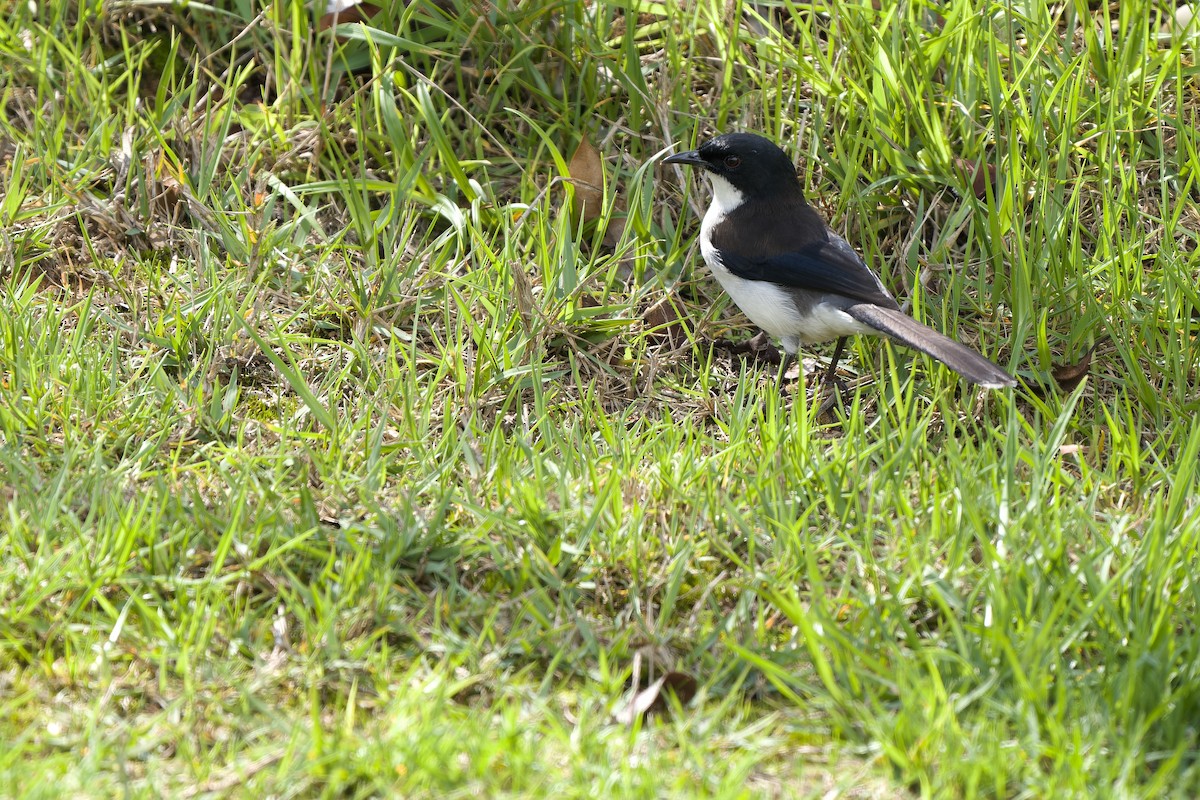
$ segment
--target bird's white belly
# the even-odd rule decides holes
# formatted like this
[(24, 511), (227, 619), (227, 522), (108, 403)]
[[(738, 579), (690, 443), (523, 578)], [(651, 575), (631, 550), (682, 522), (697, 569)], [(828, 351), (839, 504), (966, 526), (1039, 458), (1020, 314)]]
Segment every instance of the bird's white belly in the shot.
[(715, 250), (702, 242), (702, 254), (714, 276), (741, 311), (756, 325), (774, 337), (795, 342), (816, 343), (861, 333), (879, 333), (851, 317), (839, 308), (827, 303), (817, 303), (802, 316), (793, 298), (787, 291), (768, 281), (748, 280), (735, 275), (723, 266)]
[(754, 281), (741, 278), (724, 268), (714, 252), (708, 251), (703, 254), (712, 274), (742, 312), (757, 326), (776, 338), (795, 334), (803, 321), (791, 297), (779, 287), (766, 281)]

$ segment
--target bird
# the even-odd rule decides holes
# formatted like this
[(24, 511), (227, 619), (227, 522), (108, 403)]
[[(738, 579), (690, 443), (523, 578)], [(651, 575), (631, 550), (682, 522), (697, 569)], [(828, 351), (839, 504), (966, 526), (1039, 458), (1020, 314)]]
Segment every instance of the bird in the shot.
[(752, 322), (782, 343), (785, 354), (780, 373), (780, 382), (801, 345), (837, 340), (825, 381), (836, 381), (836, 366), (851, 335), (882, 335), (929, 355), (974, 384), (991, 389), (1014, 387), (1017, 381), (1003, 369), (975, 351), (909, 316), (847, 241), (834, 232), (806, 200), (795, 166), (786, 153), (772, 141), (755, 133), (735, 132), (714, 136), (695, 149), (666, 157), (663, 163), (692, 166), (705, 171), (712, 187), (712, 200), (701, 222), (700, 243), (702, 257), (723, 289)]

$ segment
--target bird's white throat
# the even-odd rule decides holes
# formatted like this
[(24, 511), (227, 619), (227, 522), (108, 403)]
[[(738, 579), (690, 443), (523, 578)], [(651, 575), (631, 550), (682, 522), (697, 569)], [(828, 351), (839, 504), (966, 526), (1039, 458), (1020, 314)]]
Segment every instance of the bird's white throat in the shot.
[(713, 229), (723, 221), (728, 215), (742, 204), (745, 198), (743, 194), (722, 176), (710, 173), (709, 176), (713, 191), (713, 197), (702, 220), (700, 241), (702, 254), (709, 265), (713, 266), (713, 246), (711, 240)]
[(722, 218), (742, 204), (745, 198), (743, 193), (736, 188), (726, 178), (711, 172), (709, 176), (713, 191), (713, 199), (706, 215), (706, 222), (708, 216), (716, 216)]

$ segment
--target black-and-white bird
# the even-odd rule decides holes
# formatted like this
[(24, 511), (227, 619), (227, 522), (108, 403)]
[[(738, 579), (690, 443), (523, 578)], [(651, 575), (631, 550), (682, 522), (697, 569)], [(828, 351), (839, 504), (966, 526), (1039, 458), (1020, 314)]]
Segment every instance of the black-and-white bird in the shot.
[(856, 334), (885, 335), (935, 358), (971, 382), (987, 388), (1013, 387), (1017, 382), (999, 366), (969, 348), (908, 316), (849, 244), (829, 228), (805, 198), (795, 167), (785, 152), (763, 136), (747, 133), (729, 133), (710, 139), (695, 150), (671, 155), (663, 163), (698, 166), (708, 173), (714, 196), (701, 224), (701, 253), (718, 282), (749, 319), (770, 335), (781, 340), (785, 352), (784, 371), (794, 358), (800, 344), (837, 340), (827, 377), (832, 378), (848, 336)]

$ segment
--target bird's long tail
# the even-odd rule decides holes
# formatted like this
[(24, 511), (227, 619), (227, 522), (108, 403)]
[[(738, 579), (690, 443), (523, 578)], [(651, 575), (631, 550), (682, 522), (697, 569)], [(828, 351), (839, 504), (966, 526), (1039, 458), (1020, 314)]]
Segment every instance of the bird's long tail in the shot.
[(844, 310), (855, 319), (885, 334), (899, 342), (922, 352), (936, 359), (968, 380), (985, 388), (1003, 388), (1016, 386), (1016, 381), (996, 364), (964, 345), (915, 320), (902, 312), (871, 304), (856, 304)]

